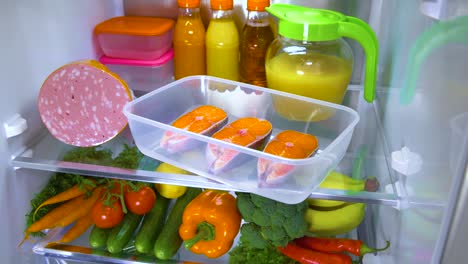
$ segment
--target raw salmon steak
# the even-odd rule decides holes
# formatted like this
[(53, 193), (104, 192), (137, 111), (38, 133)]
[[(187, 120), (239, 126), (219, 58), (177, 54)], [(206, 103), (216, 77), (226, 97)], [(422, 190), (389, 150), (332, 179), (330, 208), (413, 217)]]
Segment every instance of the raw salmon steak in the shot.
[[(213, 135), (212, 137), (221, 140), (238, 145), (256, 149), (261, 149), (272, 131), (272, 124), (267, 120), (250, 117), (239, 119), (227, 125)], [(249, 156), (247, 155), (240, 155), (238, 151), (226, 148), (211, 143), (207, 145), (206, 156), (210, 173), (216, 174), (224, 169), (228, 169), (233, 166), (235, 166), (244, 160), (238, 156)]]
[[(226, 124), (228, 119), (226, 112), (219, 108), (209, 105), (204, 105), (198, 107), (191, 111), (181, 116), (172, 123), (172, 126), (185, 130), (203, 135), (210, 136), (220, 128)], [(161, 140), (160, 146), (169, 152), (174, 153), (188, 150), (197, 146), (198, 141), (187, 136), (170, 131), (166, 131)]]
[[(318, 141), (316, 137), (312, 135), (290, 130), (286, 130), (281, 132), (268, 143), (264, 150), (264, 152), (278, 156), (291, 159), (300, 159), (312, 156), (318, 148)], [(264, 185), (277, 184), (283, 182), (294, 171), (295, 166), (262, 158), (258, 158), (257, 173), (260, 186)]]

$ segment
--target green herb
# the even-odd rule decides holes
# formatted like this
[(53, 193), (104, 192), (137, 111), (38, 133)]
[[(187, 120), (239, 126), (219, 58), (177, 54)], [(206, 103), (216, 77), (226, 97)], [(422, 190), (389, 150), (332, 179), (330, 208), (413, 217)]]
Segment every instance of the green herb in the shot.
[(289, 264), (295, 264), (299, 262), (297, 262), (282, 254), (277, 250), (274, 246), (270, 245), (262, 249), (254, 248), (247, 246), (241, 242), (234, 248), (229, 252), (229, 258), (228, 263), (231, 264), (276, 264), (280, 263)]
[(138, 149), (136, 146), (130, 147), (126, 144), (124, 144), (124, 148), (114, 160), (113, 159), (112, 165), (116, 167), (122, 168), (133, 169), (137, 169), (140, 161), (144, 156)]
[(76, 162), (89, 164), (102, 165), (110, 165), (113, 163), (112, 156), (112, 151), (105, 149), (98, 150), (97, 147), (76, 147), (65, 154), (63, 158), (64, 161)]

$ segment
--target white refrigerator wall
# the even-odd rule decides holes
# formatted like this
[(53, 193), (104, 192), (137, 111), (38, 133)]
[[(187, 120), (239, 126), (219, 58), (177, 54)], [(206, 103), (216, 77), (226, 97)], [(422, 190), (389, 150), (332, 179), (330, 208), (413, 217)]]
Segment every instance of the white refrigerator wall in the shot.
[(48, 179), (44, 173), (31, 171), (27, 174), (16, 174), (9, 164), (11, 156), (23, 150), (26, 142), (36, 137), (42, 125), (38, 116), (36, 98), (42, 83), (50, 72), (62, 65), (76, 60), (96, 58), (98, 51), (92, 36), (93, 29), (96, 24), (111, 17), (123, 14), (122, 0), (107, 0), (103, 1), (85, 0), (76, 1), (44, 0), (35, 1), (17, 0), (17, 1), (0, 1), (0, 30), (2, 37), (0, 44), (0, 52), (2, 59), (0, 63), (0, 74), (2, 81), (2, 91), (4, 95), (0, 97), (0, 120), (3, 124), (16, 114), (20, 114), (27, 121), (28, 129), (25, 134), (7, 139), (2, 128), (0, 132), (0, 232), (2, 236), (0, 244), (1, 263), (26, 263), (33, 262), (34, 257), (29, 253), (19, 252), (17, 246), (23, 234), (25, 220), (24, 215), (30, 208), (29, 202), (35, 193), (39, 191)]

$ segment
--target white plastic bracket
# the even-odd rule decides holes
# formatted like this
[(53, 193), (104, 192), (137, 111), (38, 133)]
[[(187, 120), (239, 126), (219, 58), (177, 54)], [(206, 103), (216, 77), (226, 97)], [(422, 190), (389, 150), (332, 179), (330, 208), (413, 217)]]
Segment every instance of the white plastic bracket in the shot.
[(401, 150), (392, 152), (391, 156), (392, 160), (391, 166), (395, 170), (403, 175), (408, 176), (416, 173), (420, 171), (422, 166), (422, 160), (421, 156), (417, 153), (411, 152), (409, 148), (405, 146)]
[[(397, 194), (399, 194), (405, 197), (414, 194), (414, 190), (407, 186), (406, 187), (400, 182), (402, 181), (396, 181), (394, 184)], [(392, 207), (398, 210), (403, 210), (409, 208), (409, 204), (406, 199), (403, 199), (399, 200), (397, 205)], [(389, 184), (385, 186), (385, 192), (388, 193), (394, 193), (392, 184)]]
[(6, 137), (9, 138), (16, 136), (22, 133), (27, 130), (27, 121), (18, 114), (17, 113), (14, 115), (5, 122), (4, 123), (4, 129)]

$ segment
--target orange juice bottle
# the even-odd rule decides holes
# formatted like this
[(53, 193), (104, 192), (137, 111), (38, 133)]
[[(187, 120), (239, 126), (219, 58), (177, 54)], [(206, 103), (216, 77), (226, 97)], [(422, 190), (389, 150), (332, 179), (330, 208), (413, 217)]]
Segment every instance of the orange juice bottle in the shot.
[(247, 10), (248, 10), (246, 22), (241, 35), (240, 42), (240, 81), (251, 84), (266, 87), (267, 81), (266, 82), (265, 59), (267, 50), (270, 44), (274, 39), (274, 35), (269, 22), (269, 13), (264, 9), (270, 5), (270, 0), (247, 0)]
[(239, 63), (239, 35), (233, 16), (233, 0), (211, 0), (210, 4), (212, 11), (211, 19), (207, 30), (206, 37), (207, 75), (238, 81), (239, 79), (239, 71), (238, 67)]
[(205, 75), (206, 73), (205, 37), (206, 33), (200, 14), (200, 0), (178, 0), (179, 12), (174, 31), (173, 41), (174, 51), (174, 76), (176, 80), (191, 75)]

